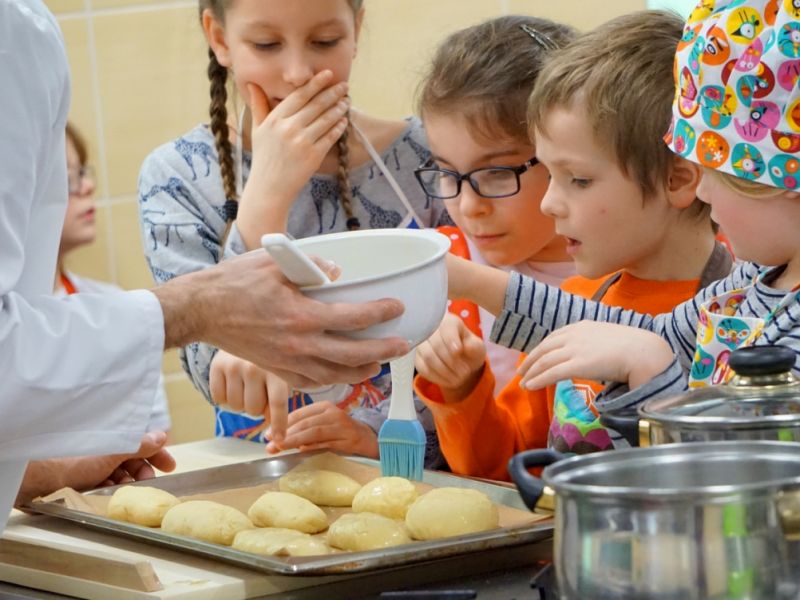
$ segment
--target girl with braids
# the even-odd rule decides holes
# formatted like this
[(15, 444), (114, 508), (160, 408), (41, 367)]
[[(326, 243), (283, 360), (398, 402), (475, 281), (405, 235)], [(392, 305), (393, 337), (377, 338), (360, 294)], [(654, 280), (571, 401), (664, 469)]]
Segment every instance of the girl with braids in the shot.
[[(430, 156), (420, 120), (413, 117), (398, 122), (378, 119), (351, 108), (347, 84), (365, 11), (361, 0), (199, 0), (200, 17), (209, 46), (210, 122), (155, 150), (143, 163), (139, 183), (140, 215), (148, 263), (157, 282), (211, 265), (225, 257), (257, 248), (264, 232), (285, 232), (297, 238), (361, 228), (432, 227), (448, 221), (443, 205), (430, 202), (415, 180), (413, 170)], [(388, 367), (378, 377), (354, 386), (338, 386), (306, 392), (292, 391), (283, 381), (243, 360), (205, 345), (195, 344), (182, 349), (182, 365), (202, 394), (216, 405), (216, 433), (264, 441), (267, 434), (282, 447), (325, 447), (377, 457), (377, 430), (384, 419), (376, 407), (389, 393)], [(436, 454), (435, 436), (429, 444)]]

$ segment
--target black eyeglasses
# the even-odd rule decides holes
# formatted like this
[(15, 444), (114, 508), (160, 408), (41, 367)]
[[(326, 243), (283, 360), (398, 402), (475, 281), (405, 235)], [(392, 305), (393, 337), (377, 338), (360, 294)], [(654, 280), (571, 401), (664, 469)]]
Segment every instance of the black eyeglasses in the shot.
[(512, 196), (518, 193), (520, 189), (520, 175), (539, 163), (535, 156), (518, 166), (493, 166), (476, 169), (464, 174), (454, 171), (435, 167), (429, 162), (425, 165), (415, 170), (415, 176), (426, 194), (432, 198), (445, 200), (457, 197), (461, 191), (461, 185), (463, 181), (468, 181), (473, 190), (479, 195), (486, 198), (500, 198)]
[(95, 176), (95, 172), (93, 167), (89, 165), (85, 165), (78, 168), (72, 169), (68, 169), (68, 192), (72, 195), (77, 195), (81, 190), (84, 179), (89, 179), (94, 180)]

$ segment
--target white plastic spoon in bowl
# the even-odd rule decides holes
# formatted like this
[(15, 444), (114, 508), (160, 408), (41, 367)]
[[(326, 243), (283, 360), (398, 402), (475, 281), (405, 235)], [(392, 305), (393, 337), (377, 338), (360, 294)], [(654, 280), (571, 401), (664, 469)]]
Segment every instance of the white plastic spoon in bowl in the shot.
[(315, 286), (330, 283), (328, 276), (283, 233), (270, 233), (262, 236), (261, 241), (262, 246), (272, 257), (288, 280), (300, 287)]

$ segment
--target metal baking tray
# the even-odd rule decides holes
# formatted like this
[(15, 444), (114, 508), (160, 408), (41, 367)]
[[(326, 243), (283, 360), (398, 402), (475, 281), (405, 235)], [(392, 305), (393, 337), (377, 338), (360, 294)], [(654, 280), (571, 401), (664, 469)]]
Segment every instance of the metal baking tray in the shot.
[[(315, 575), (360, 572), (432, 560), (507, 546), (530, 543), (551, 537), (553, 532), (552, 519), (472, 534), (431, 541), (417, 541), (406, 545), (364, 552), (338, 552), (326, 555), (303, 557), (262, 556), (203, 541), (68, 508), (62, 499), (50, 502), (34, 502), (25, 507), (33, 511), (69, 520), (88, 527), (158, 545), (189, 552), (268, 573), (290, 575)], [(280, 477), (314, 453), (297, 453), (161, 477), (126, 485), (143, 485), (161, 488), (178, 496), (185, 496), (264, 484)], [(493, 502), (522, 510), (527, 510), (515, 488), (435, 471), (424, 471), (423, 482), (436, 487), (451, 486), (477, 489), (485, 493)], [(119, 485), (90, 491), (83, 495), (112, 495)], [(348, 460), (379, 467), (377, 460), (348, 456)]]

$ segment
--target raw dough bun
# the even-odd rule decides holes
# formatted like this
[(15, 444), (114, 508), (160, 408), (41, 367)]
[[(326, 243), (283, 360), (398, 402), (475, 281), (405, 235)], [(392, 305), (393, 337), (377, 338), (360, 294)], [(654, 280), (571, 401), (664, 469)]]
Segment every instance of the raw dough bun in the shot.
[(292, 493), (307, 499), (315, 504), (324, 506), (347, 507), (351, 506), (354, 497), (361, 487), (357, 482), (348, 476), (341, 473), (325, 470), (291, 471), (279, 479), (279, 491)]
[(409, 480), (399, 477), (379, 477), (364, 485), (353, 499), (352, 508), (354, 512), (369, 512), (379, 514), (395, 519), (404, 519), (409, 507), (416, 499), (418, 495), (417, 489)]
[(321, 540), (314, 538), (307, 534), (293, 529), (277, 528), (264, 528), (241, 531), (237, 533), (233, 541), (232, 547), (242, 551), (264, 555), (310, 556), (330, 553), (330, 548)]
[(419, 540), (429, 540), (472, 533), (497, 528), (499, 524), (499, 517), (497, 508), (485, 494), (477, 490), (461, 488), (445, 487), (431, 490), (418, 498), (409, 509), (405, 519), (406, 527), (413, 538)]
[(231, 545), (235, 535), (240, 531), (254, 528), (252, 522), (241, 512), (229, 506), (209, 501), (195, 500), (180, 503), (167, 512), (162, 522), (161, 529), (168, 532), (195, 538), (214, 543), (225, 545)]
[(109, 501), (107, 508), (107, 517), (149, 527), (159, 527), (165, 514), (170, 509), (181, 501), (170, 493), (154, 487), (138, 486), (125, 486), (116, 490)]
[(327, 534), (328, 544), (337, 548), (350, 551), (364, 551), (383, 548), (411, 543), (411, 540), (401, 522), (373, 513), (363, 512), (345, 514), (335, 521), (330, 527)]
[(324, 511), (307, 499), (294, 494), (283, 492), (267, 492), (255, 501), (248, 511), (248, 516), (256, 526), (261, 527), (283, 528), (292, 529), (307, 533), (316, 533), (322, 531), (328, 527), (327, 517)]
[(319, 539), (309, 536), (304, 537), (291, 540), (286, 545), (286, 551), (289, 556), (311, 556), (331, 553), (331, 549), (326, 543)]

